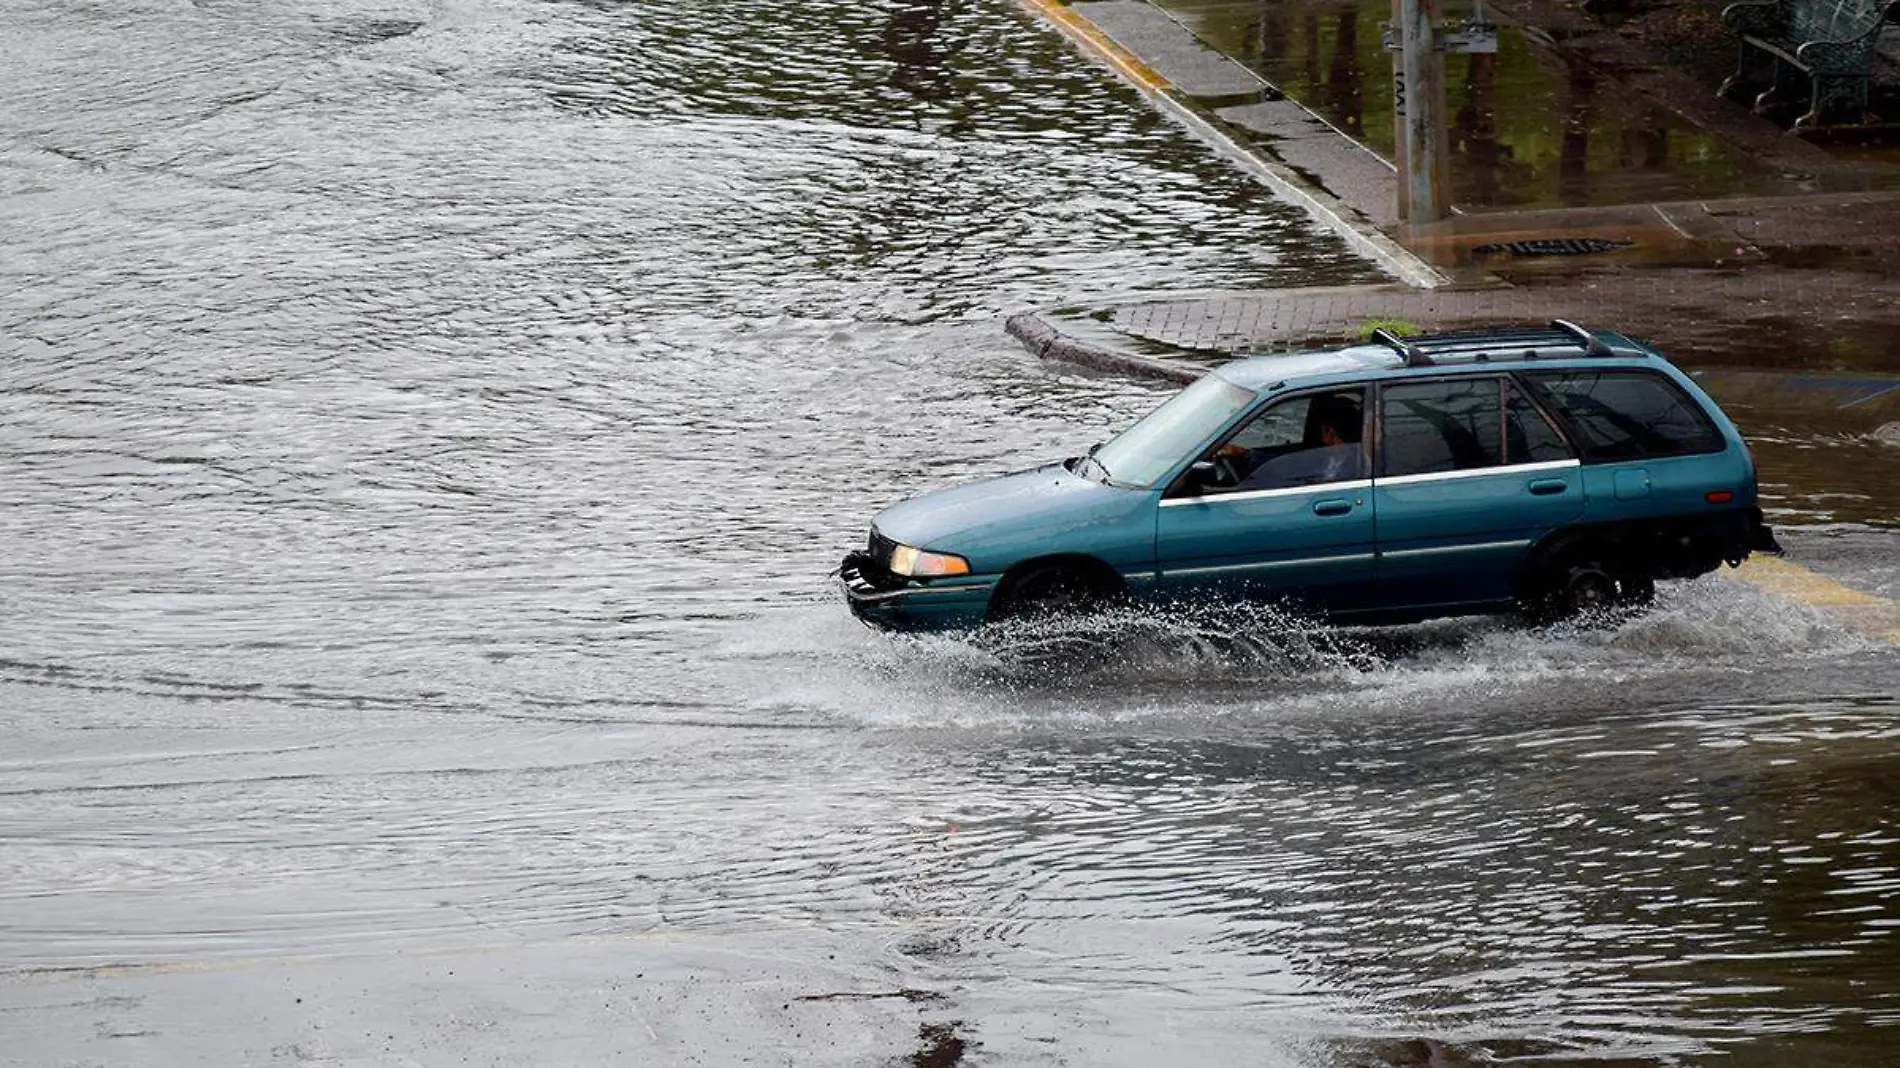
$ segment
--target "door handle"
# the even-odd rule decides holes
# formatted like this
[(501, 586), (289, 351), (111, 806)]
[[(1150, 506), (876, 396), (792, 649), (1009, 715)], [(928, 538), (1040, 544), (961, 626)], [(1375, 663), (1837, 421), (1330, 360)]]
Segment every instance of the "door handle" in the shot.
[(1315, 515), (1322, 516), (1336, 516), (1348, 514), (1353, 508), (1352, 502), (1342, 499), (1323, 499), (1314, 503), (1312, 509)]
[(1532, 480), (1528, 485), (1530, 493), (1534, 495), (1552, 495), (1565, 492), (1569, 486), (1567, 480), (1562, 478), (1544, 478)]

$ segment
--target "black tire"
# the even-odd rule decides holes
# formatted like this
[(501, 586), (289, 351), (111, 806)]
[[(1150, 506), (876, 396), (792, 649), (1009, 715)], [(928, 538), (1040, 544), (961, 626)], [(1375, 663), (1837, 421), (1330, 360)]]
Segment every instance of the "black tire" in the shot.
[[(1592, 552), (1574, 552), (1553, 560), (1538, 578), (1524, 607), (1533, 620), (1540, 623), (1550, 623), (1598, 615), (1635, 603), (1644, 590), (1634, 579), (1618, 579), (1616, 572), (1605, 558)], [(1648, 596), (1653, 596), (1653, 582), (1648, 587)]]
[(1064, 618), (1083, 614), (1102, 606), (1110, 600), (1113, 590), (1098, 577), (1075, 565), (1059, 563), (1034, 566), (1011, 578), (1001, 592), (993, 616), (1003, 620)]
[(1572, 564), (1552, 588), (1553, 606), (1563, 618), (1570, 618), (1605, 611), (1618, 605), (1621, 599), (1621, 591), (1615, 576), (1597, 559), (1586, 559)]
[(1655, 579), (1647, 575), (1625, 574), (1619, 580), (1620, 601), (1624, 606), (1634, 609), (1646, 608), (1654, 602), (1656, 591)]

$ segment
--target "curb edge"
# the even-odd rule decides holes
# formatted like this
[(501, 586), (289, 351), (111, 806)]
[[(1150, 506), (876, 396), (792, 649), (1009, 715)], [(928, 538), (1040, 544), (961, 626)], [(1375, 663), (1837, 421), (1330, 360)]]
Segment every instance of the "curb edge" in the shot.
[(1348, 217), (1349, 208), (1331, 194), (1315, 186), (1278, 160), (1271, 159), (1224, 133), (1191, 104), (1183, 100), (1171, 83), (1138, 57), (1112, 40), (1104, 31), (1057, 0), (1015, 0), (1018, 6), (1059, 30), (1080, 52), (1104, 64), (1149, 100), (1153, 106), (1285, 200), (1305, 210), (1315, 220), (1344, 239), (1348, 245), (1411, 287), (1428, 290), (1448, 285), (1452, 280), (1378, 229)]
[(1200, 370), (1081, 341), (1065, 335), (1035, 311), (1013, 314), (1005, 320), (1005, 331), (1017, 339), (1032, 355), (1040, 359), (1070, 363), (1099, 371), (1128, 375), (1180, 384), (1192, 382), (1204, 374)]

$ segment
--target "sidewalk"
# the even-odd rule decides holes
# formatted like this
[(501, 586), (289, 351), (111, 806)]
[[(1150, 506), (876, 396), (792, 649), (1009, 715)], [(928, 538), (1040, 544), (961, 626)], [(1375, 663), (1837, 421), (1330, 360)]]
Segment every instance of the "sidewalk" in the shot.
[[(1830, 152), (1777, 132), (1738, 107), (1698, 96), (1691, 111), (1726, 108), (1738, 113), (1701, 134), (1763, 172), (1749, 180), (1772, 195), (1467, 212), (1434, 227), (1406, 228), (1394, 216), (1395, 172), (1387, 161), (1259, 76), (1271, 57), (1243, 61), (1208, 47), (1178, 10), (1194, 0), (1102, 0), (1059, 6), (1052, 0), (1023, 0), (1142, 90), (1151, 100), (1386, 266), (1399, 282), (1380, 286), (1168, 295), (1092, 303), (1016, 316), (1009, 330), (1039, 355), (1179, 379), (1231, 355), (1347, 340), (1370, 320), (1400, 320), (1427, 331), (1564, 318), (1644, 338), (1691, 365), (1880, 373), (1900, 372), (1900, 153)], [(1605, 184), (1589, 195), (1707, 183), (1724, 194), (1736, 187), (1724, 177), (1663, 171)], [(1616, 248), (1584, 255), (1522, 255), (1495, 246), (1552, 239), (1597, 240)], [(1858, 187), (1854, 192), (1797, 192)]]

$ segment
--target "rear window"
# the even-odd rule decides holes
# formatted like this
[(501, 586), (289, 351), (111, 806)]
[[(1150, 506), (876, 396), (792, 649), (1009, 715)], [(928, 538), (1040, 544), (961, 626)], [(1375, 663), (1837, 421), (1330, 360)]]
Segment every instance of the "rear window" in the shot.
[(1640, 371), (1605, 371), (1601, 372), (1543, 372), (1523, 375), (1532, 390), (1567, 423), (1583, 456), (1590, 461), (1623, 460), (1717, 452), (1725, 448), (1721, 434), (1704, 413), (1678, 386), (1658, 375)]

